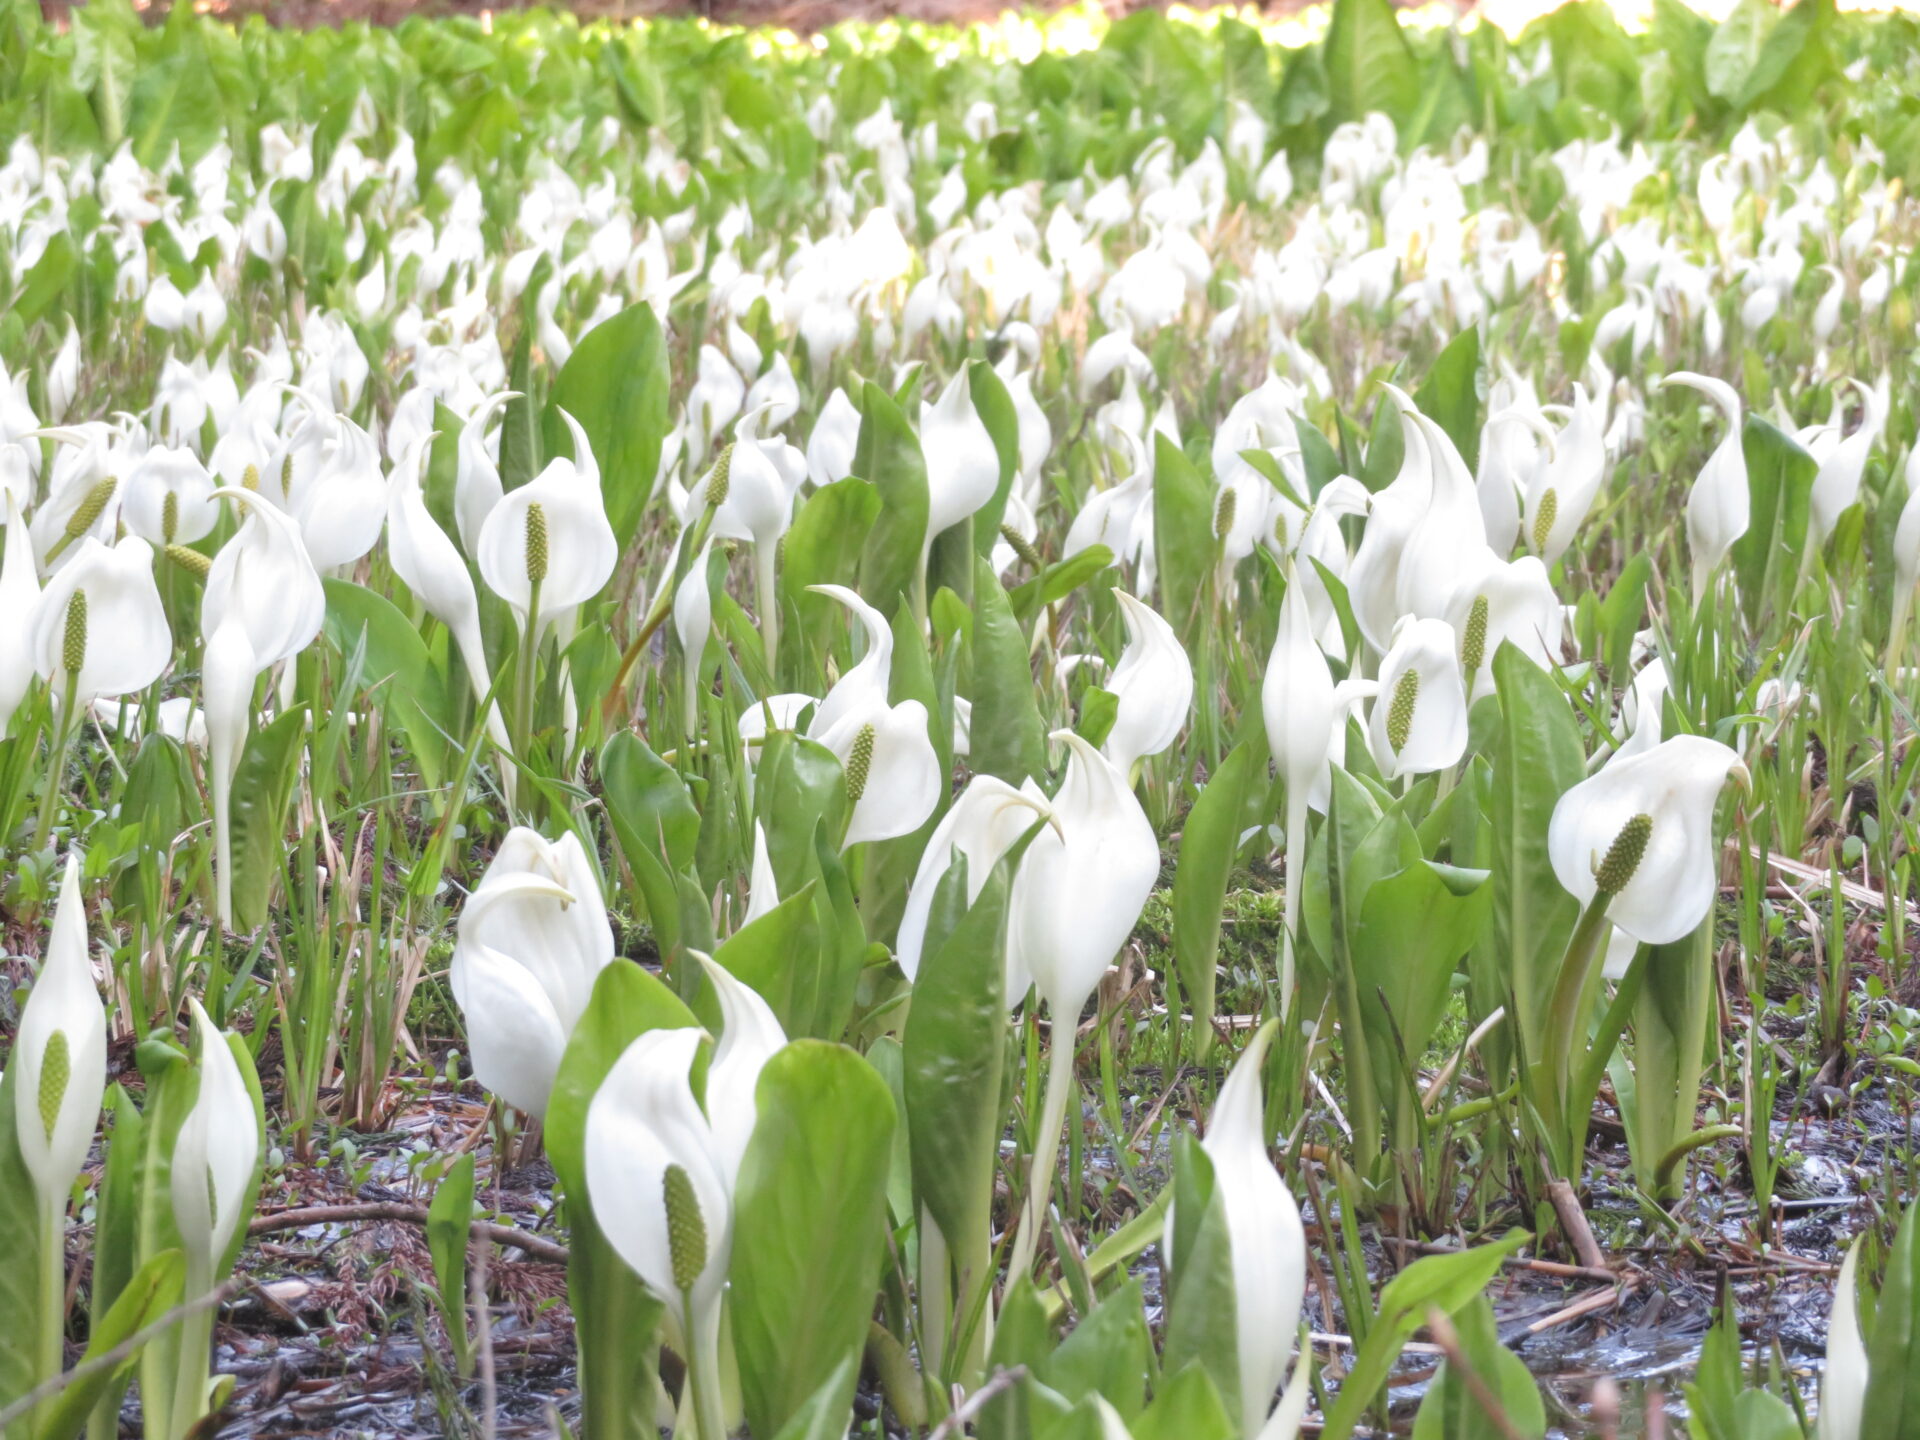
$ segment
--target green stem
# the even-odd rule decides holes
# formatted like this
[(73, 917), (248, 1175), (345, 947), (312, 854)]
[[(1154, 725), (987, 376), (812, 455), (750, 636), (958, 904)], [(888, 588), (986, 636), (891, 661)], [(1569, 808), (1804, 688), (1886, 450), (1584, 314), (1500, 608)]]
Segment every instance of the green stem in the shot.
[[(205, 1415), (211, 1352), (213, 1310), (202, 1310), (181, 1323), (177, 1366), (170, 1421), (165, 1432), (169, 1440), (183, 1440)], [(215, 1280), (209, 1268), (190, 1258), (184, 1295), (197, 1298), (214, 1288)]]
[(36, 826), (33, 853), (38, 854), (47, 849), (75, 728), (75, 713), (77, 701), (77, 675), (68, 672), (54, 750)]
[(687, 1321), (687, 1368), (686, 1383), (691, 1400), (690, 1410), (697, 1440), (725, 1440), (726, 1434), (720, 1401), (721, 1372), (719, 1363), (717, 1314), (710, 1320), (695, 1310), (691, 1291), (684, 1291), (681, 1297)]
[[(42, 1205), (40, 1278), (41, 1282), (40, 1353), (33, 1379), (36, 1384), (50, 1380), (62, 1373), (64, 1357), (65, 1284), (64, 1261), (64, 1206), (58, 1199)], [(42, 1420), (53, 1402), (49, 1400), (42, 1410)]]
[(1565, 952), (1549, 1011), (1549, 1055), (1558, 1083), (1558, 1099), (1564, 1100), (1574, 1072), (1575, 1051), (1584, 1037), (1581, 1032), (1582, 1006), (1593, 967), (1603, 952), (1610, 931), (1605, 913), (1610, 897), (1600, 893), (1582, 914)]
[(530, 746), (533, 724), (534, 671), (537, 657), (540, 613), (541, 580), (534, 580), (530, 586), (528, 609), (517, 666), (515, 714), (517, 733), (514, 738), (516, 753), (523, 763), (531, 753)]
[(781, 615), (777, 587), (778, 545), (755, 542), (756, 600), (763, 640), (765, 661), (770, 682), (777, 682)]
[[(1047, 1081), (1039, 1129), (1036, 1133), (1026, 1197), (1008, 1271), (1009, 1282), (1029, 1272), (1048, 1209), (1069, 1094), (1076, 1089), (1073, 1063), (1076, 1017), (1065, 1017), (1053, 1010)], [(1067, 1032), (1063, 1043), (1060, 1032), (1064, 1028)]]

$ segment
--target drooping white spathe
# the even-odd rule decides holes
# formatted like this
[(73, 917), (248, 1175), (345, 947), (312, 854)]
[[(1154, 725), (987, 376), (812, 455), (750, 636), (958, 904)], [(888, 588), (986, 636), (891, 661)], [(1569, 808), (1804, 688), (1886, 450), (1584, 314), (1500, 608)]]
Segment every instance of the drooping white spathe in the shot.
[(32, 618), (41, 595), (31, 536), (17, 496), (9, 489), (0, 494), (0, 516), (6, 523), (4, 550), (0, 552), (0, 612), (15, 618), (0, 628), (0, 739), (5, 737), (10, 721), (32, 684), (36, 671), (32, 641)]
[(211, 788), (214, 802), (217, 908), (222, 925), (232, 926), (231, 790), (253, 719), (253, 687), (260, 674), (291, 659), (316, 638), (325, 617), (325, 591), (296, 524), (286, 513), (261, 502), (252, 491), (222, 489), (215, 496), (243, 505), (245, 517), (237, 533), (213, 559), (202, 598), (200, 622), (203, 637), (202, 702), (206, 720)]
[(451, 986), (466, 1024), (474, 1074), (491, 1092), (530, 1115), (543, 1116), (564, 1048), (587, 1005), (601, 970), (613, 961), (612, 934), (594, 870), (575, 833), (551, 843), (526, 826), (511, 830), (463, 910), (450, 971)]
[(1743, 443), (1742, 407), (1739, 395), (1726, 381), (1690, 372), (1677, 372), (1667, 375), (1661, 383), (1685, 385), (1703, 392), (1720, 409), (1728, 424), (1728, 432), (1708, 458), (1690, 490), (1686, 516), (1695, 603), (1702, 599), (1734, 544), (1745, 534), (1750, 524), (1751, 500)]
[(1129, 641), (1105, 686), (1118, 700), (1115, 719), (1102, 749), (1122, 774), (1132, 775), (1135, 766), (1145, 758), (1160, 753), (1175, 741), (1187, 722), (1193, 695), (1192, 664), (1169, 623), (1148, 605), (1125, 591), (1114, 590), (1128, 633)]
[(1834, 1289), (1816, 1429), (1817, 1440), (1859, 1440), (1869, 1376), (1869, 1361), (1859, 1322), (1856, 1293), (1856, 1271), (1860, 1245), (1857, 1240), (1848, 1249)]
[(929, 508), (924, 548), (928, 548), (939, 534), (973, 515), (992, 498), (999, 484), (1000, 462), (992, 437), (972, 402), (969, 372), (963, 368), (952, 377), (933, 404), (921, 401), (919, 435), (926, 472)]

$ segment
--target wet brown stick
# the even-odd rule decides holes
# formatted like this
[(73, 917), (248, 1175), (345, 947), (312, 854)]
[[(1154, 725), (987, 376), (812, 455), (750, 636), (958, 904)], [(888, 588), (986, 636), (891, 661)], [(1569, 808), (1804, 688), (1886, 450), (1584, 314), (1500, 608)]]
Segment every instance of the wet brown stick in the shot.
[(1582, 1266), (1602, 1271), (1607, 1269), (1605, 1256), (1597, 1243), (1571, 1184), (1561, 1178), (1548, 1181), (1547, 1194), (1562, 1228), (1574, 1249), (1576, 1257)]
[[(348, 1224), (389, 1221), (413, 1224), (424, 1228), (428, 1221), (427, 1207), (400, 1202), (366, 1202), (356, 1204), (306, 1207), (256, 1215), (249, 1226), (249, 1235), (256, 1236), (324, 1224)], [(496, 1244), (520, 1249), (535, 1260), (560, 1265), (568, 1264), (569, 1252), (565, 1246), (513, 1226), (476, 1221), (471, 1229)]]

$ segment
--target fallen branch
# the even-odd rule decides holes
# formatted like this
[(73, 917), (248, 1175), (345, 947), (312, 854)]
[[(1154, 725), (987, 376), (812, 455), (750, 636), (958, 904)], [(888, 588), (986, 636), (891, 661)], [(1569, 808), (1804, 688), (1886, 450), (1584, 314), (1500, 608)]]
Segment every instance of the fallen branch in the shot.
[[(392, 1220), (425, 1228), (429, 1213), (426, 1207), (402, 1202), (368, 1202), (355, 1204), (305, 1207), (255, 1215), (249, 1226), (249, 1235), (257, 1236), (325, 1224), (350, 1224)], [(499, 1246), (517, 1248), (533, 1259), (559, 1265), (568, 1264), (568, 1248), (514, 1226), (475, 1221), (471, 1229)]]
[(1607, 1272), (1606, 1259), (1594, 1236), (1572, 1186), (1565, 1180), (1555, 1179), (1548, 1182), (1547, 1194), (1562, 1228), (1572, 1245), (1581, 1267)]
[(1534, 1322), (1527, 1327), (1527, 1334), (1538, 1334), (1616, 1304), (1626, 1293), (1631, 1284), (1623, 1284), (1594, 1291), (1562, 1309)]

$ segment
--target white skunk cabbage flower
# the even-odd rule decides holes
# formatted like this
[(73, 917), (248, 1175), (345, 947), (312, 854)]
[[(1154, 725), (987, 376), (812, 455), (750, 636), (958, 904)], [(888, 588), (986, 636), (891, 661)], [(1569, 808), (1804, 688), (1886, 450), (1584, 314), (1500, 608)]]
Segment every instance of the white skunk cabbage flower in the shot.
[(1118, 699), (1116, 717), (1102, 750), (1123, 775), (1132, 776), (1141, 761), (1166, 749), (1176, 739), (1188, 720), (1194, 686), (1191, 662), (1169, 623), (1145, 603), (1125, 591), (1113, 592), (1121, 608), (1129, 640), (1105, 687)]
[(1467, 697), (1460, 664), (1460, 642), (1452, 626), (1442, 619), (1404, 619), (1381, 665), (1379, 690), (1369, 717), (1369, 741), (1376, 762), (1387, 779), (1442, 771), (1457, 762), (1465, 751), (1468, 735)]
[(188, 1262), (187, 1294), (197, 1298), (217, 1282), (226, 1254), (252, 1196), (261, 1145), (262, 1118), (223, 1031), (215, 1027), (198, 1000), (190, 1000), (198, 1042), (199, 1092), (176, 1137), (171, 1166), (171, 1204)]
[(915, 980), (922, 958), (934, 892), (958, 855), (966, 861), (967, 904), (976, 901), (993, 868), (1037, 819), (1051, 818), (1048, 803), (1035, 786), (1016, 788), (995, 776), (980, 774), (973, 777), (930, 836), (908, 892), (896, 942), (896, 961), (909, 980)]
[(574, 833), (552, 843), (524, 826), (511, 830), (463, 910), (450, 971), (451, 986), (467, 1027), (474, 1075), (490, 1091), (529, 1115), (543, 1116), (567, 1040), (586, 1008), (600, 972), (613, 961), (613, 938), (593, 866)]
[(46, 955), (21, 1015), (10, 1062), (16, 1100), (15, 1124), (19, 1148), (44, 1214), (57, 1217), (65, 1214), (70, 1191), (85, 1162), (94, 1137), (106, 1083), (106, 1017), (88, 958), (87, 920), (80, 892), (78, 855), (68, 852)]
[[(1232, 1262), (1239, 1396), (1222, 1397), (1239, 1405), (1242, 1435), (1261, 1435), (1276, 1398), (1299, 1324), (1306, 1283), (1306, 1240), (1297, 1204), (1269, 1157), (1261, 1068), (1279, 1021), (1268, 1020), (1235, 1063), (1216, 1100), (1202, 1147), (1213, 1166), (1215, 1190), (1222, 1200)], [(1177, 1272), (1179, 1257), (1173, 1252), (1174, 1218), (1169, 1214), (1164, 1240), (1168, 1268)]]
[(1716, 378), (1689, 372), (1667, 374), (1660, 384), (1682, 384), (1703, 392), (1718, 406), (1728, 422), (1728, 432), (1705, 463), (1689, 494), (1686, 517), (1695, 604), (1701, 600), (1734, 544), (1746, 533), (1750, 523), (1751, 499), (1742, 437), (1743, 427), (1741, 400), (1730, 384)]
[(1682, 735), (1635, 754), (1617, 754), (1597, 774), (1571, 787), (1556, 804), (1548, 832), (1549, 858), (1559, 882), (1586, 907), (1605, 895), (1609, 920), (1640, 942), (1655, 945), (1675, 942), (1696, 928), (1710, 911), (1717, 886), (1718, 867), (1712, 827), (1715, 804), (1730, 775), (1747, 786), (1747, 770), (1731, 747), (1701, 736)]
[(991, 435), (974, 406), (971, 395), (969, 371), (963, 368), (952, 377), (934, 404), (920, 403), (919, 432), (929, 493), (929, 511), (923, 549), (929, 548), (937, 535), (969, 518), (992, 498), (1000, 482), (1000, 459)]
[(1856, 1294), (1856, 1271), (1859, 1247), (1858, 1240), (1848, 1250), (1834, 1289), (1816, 1429), (1817, 1440), (1859, 1440), (1869, 1375), (1869, 1361), (1859, 1323)]
[(223, 926), (232, 926), (231, 790), (253, 718), (253, 688), (258, 675), (300, 653), (318, 634), (325, 617), (325, 590), (293, 519), (247, 491), (222, 488), (213, 494), (243, 504), (246, 516), (236, 534), (212, 561), (202, 598), (200, 622), (204, 643), (202, 686), (215, 824), (217, 908)]
[(63, 700), (70, 689), (78, 703), (145, 690), (165, 671), (172, 655), (172, 637), (154, 577), (152, 548), (143, 540), (129, 535), (111, 548), (90, 536), (82, 537), (71, 558), (48, 583), (31, 615), (30, 646), (35, 670)]
[(586, 436), (574, 425), (575, 460), (556, 456), (535, 479), (504, 496), (489, 512), (479, 534), (475, 560), (486, 584), (514, 609), (524, 628), (534, 608), (543, 622), (594, 597), (609, 580), (618, 558), (618, 545), (604, 508), (598, 474)]

